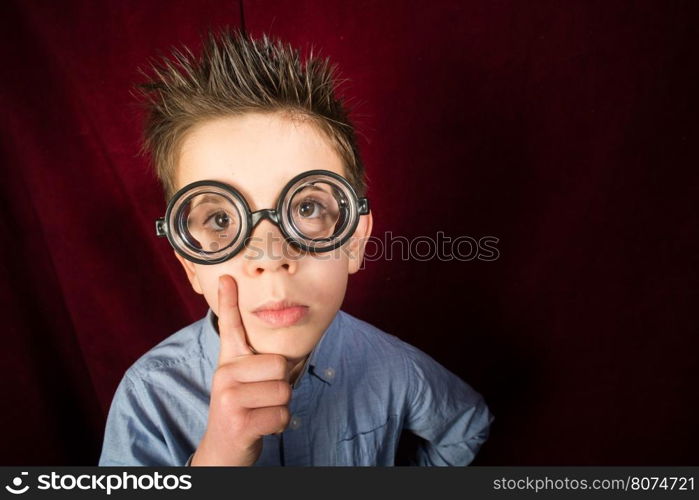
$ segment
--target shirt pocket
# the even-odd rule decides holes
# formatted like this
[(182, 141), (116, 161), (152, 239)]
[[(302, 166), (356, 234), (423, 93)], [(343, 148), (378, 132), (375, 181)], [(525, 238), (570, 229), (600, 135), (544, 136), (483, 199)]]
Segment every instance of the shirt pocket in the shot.
[(385, 422), (372, 429), (357, 432), (350, 437), (342, 439), (337, 443), (337, 465), (356, 466), (394, 466), (395, 455), (399, 432), (398, 417), (390, 414)]

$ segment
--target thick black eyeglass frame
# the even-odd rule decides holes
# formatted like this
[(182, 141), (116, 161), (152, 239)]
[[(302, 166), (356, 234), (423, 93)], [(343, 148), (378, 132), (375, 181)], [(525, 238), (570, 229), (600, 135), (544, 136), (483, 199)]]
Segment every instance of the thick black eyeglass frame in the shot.
[[(359, 222), (360, 216), (369, 214), (370, 210), (369, 201), (366, 197), (358, 197), (355, 190), (345, 178), (335, 172), (324, 170), (310, 170), (297, 175), (285, 185), (277, 199), (276, 208), (270, 209), (262, 209), (252, 212), (247, 201), (241, 193), (231, 185), (211, 180), (204, 180), (191, 183), (176, 192), (168, 203), (165, 216), (155, 220), (156, 236), (161, 237), (166, 237), (176, 252), (187, 260), (204, 265), (213, 265), (229, 260), (239, 253), (248, 243), (253, 230), (262, 219), (268, 219), (277, 226), (287, 242), (305, 251), (319, 253), (331, 251), (343, 245), (354, 233)], [(218, 187), (239, 200), (246, 211), (243, 215), (247, 220), (247, 234), (242, 238), (240, 243), (220, 257), (213, 259), (199, 259), (181, 250), (175, 239), (169, 223), (173, 209), (179, 199), (193, 189), (201, 186)], [(320, 248), (305, 243), (302, 239), (294, 238), (280, 221), (280, 217), (286, 197), (297, 182), (306, 177), (311, 177), (317, 175), (329, 176), (343, 185), (351, 195), (349, 202), (356, 206), (358, 216), (352, 221), (346, 219), (336, 233), (341, 233), (346, 230), (347, 224), (351, 223), (350, 229), (346, 232), (345, 236), (329, 246)], [(330, 237), (307, 241), (330, 241), (334, 238)]]

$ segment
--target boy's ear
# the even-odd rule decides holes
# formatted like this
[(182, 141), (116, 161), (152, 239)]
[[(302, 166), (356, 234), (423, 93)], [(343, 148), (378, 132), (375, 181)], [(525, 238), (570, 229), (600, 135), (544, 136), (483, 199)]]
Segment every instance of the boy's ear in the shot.
[(192, 287), (196, 292), (203, 295), (203, 291), (195, 271), (195, 264), (185, 259), (175, 251), (174, 253), (176, 257), (182, 265), (186, 273)]
[(362, 267), (366, 243), (371, 235), (373, 224), (372, 212), (370, 211), (367, 215), (361, 216), (358, 226), (350, 240), (347, 247), (349, 253), (348, 274), (353, 274), (360, 270)]

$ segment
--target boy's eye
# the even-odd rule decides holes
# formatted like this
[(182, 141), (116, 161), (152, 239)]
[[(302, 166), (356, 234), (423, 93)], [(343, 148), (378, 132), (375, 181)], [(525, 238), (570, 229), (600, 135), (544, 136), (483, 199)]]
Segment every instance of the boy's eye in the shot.
[(206, 219), (204, 223), (204, 227), (212, 229), (216, 231), (220, 231), (224, 230), (229, 227), (231, 221), (229, 216), (226, 212), (220, 211), (211, 215)]
[(306, 218), (311, 218), (320, 217), (322, 212), (325, 207), (320, 203), (314, 200), (307, 199), (299, 203), (298, 209), (298, 213), (301, 217)]

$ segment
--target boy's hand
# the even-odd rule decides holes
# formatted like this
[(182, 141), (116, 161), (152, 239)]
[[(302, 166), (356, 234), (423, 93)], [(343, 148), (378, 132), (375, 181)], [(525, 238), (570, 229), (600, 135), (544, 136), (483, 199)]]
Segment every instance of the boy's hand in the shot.
[(220, 342), (221, 347), (217, 367), (212, 380), (210, 407), (206, 431), (192, 460), (191, 465), (219, 465), (242, 466), (252, 465), (258, 458), (262, 449), (262, 435), (283, 432), (289, 421), (288, 403), (291, 397), (291, 387), (289, 383), (289, 365), (283, 356), (275, 354), (254, 354), (246, 340), (246, 334), (238, 307), (236, 282), (231, 276), (225, 275), (219, 278), (218, 307)]

